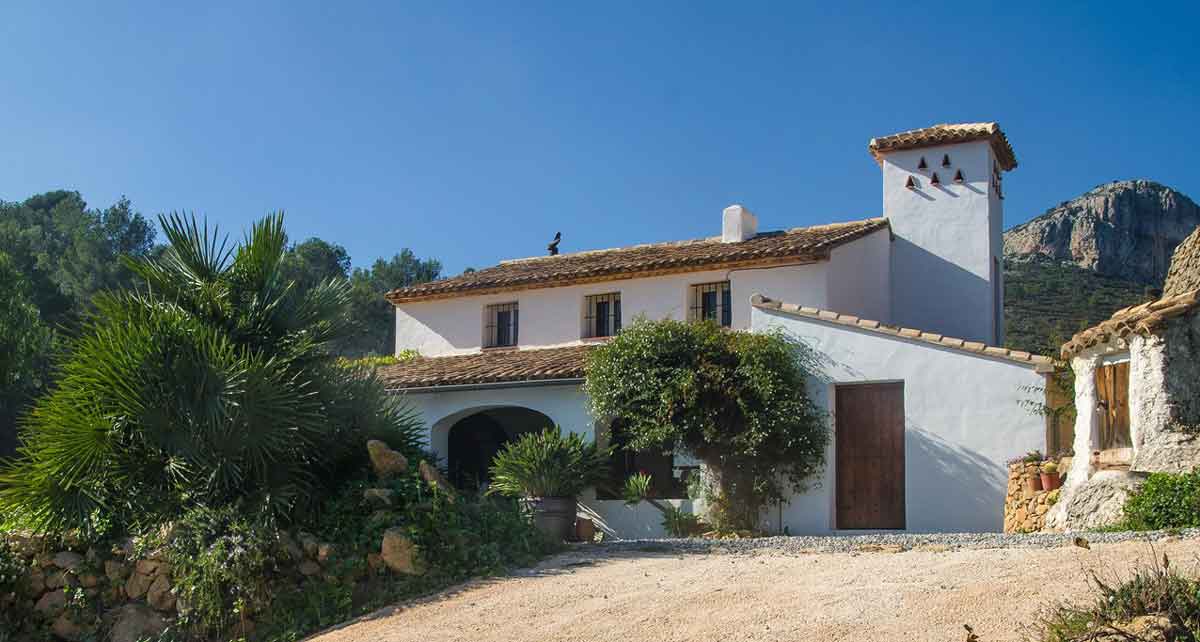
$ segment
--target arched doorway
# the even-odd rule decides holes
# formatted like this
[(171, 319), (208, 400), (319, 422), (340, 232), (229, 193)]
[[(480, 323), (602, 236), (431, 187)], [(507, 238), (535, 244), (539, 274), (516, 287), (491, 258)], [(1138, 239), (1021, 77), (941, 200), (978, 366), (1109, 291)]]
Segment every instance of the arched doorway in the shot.
[(489, 468), (495, 455), (509, 442), (526, 433), (542, 430), (553, 425), (552, 419), (541, 413), (524, 407), (499, 407), (480, 411), (459, 419), (449, 429), (447, 437), (447, 465), (451, 482), (461, 489), (476, 489), (485, 487), (490, 481)]

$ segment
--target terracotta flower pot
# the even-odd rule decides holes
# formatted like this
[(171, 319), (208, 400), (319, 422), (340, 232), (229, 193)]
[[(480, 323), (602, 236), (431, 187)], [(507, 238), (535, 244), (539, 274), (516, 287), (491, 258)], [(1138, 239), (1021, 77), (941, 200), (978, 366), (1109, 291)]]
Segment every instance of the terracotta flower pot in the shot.
[(1026, 477), (1026, 490), (1030, 494), (1042, 491), (1042, 486), (1040, 474), (1031, 474)]
[(592, 519), (583, 517), (578, 517), (575, 523), (575, 539), (585, 543), (591, 543), (595, 540), (596, 528)]
[(1048, 473), (1042, 472), (1040, 475), (1040, 484), (1043, 491), (1051, 491), (1060, 487), (1061, 483), (1061, 479), (1059, 473)]

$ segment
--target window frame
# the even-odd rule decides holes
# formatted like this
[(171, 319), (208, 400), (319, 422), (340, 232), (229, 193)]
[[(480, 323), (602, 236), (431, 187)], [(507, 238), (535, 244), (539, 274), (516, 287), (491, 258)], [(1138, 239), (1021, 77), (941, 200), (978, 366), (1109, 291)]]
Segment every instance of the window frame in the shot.
[[(519, 345), (519, 301), (514, 301), (501, 303), (485, 304), (483, 314), (483, 349), (515, 347)], [(501, 342), (501, 316), (505, 313), (510, 313), (507, 323), (503, 324), (505, 331), (509, 335), (506, 342)]]
[[(621, 292), (616, 291), (588, 295), (584, 295), (582, 310), (583, 314), (581, 335), (583, 339), (596, 339), (612, 337), (619, 333), (622, 328), (622, 315)], [(603, 316), (605, 320), (604, 334), (600, 332), (600, 316), (596, 310), (600, 304), (606, 304), (607, 311)]]
[[(722, 327), (731, 328), (733, 319), (732, 286), (729, 280), (691, 284), (688, 290), (688, 321), (695, 321), (712, 320)], [(713, 312), (711, 316), (705, 313), (706, 302), (703, 295), (713, 293)]]

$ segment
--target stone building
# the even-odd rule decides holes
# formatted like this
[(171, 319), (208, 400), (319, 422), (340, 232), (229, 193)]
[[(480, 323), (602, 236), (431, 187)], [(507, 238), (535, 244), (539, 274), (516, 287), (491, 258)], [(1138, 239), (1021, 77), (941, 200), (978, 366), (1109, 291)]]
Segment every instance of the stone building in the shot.
[(1200, 464), (1200, 317), (1196, 313), (1200, 308), (1200, 228), (1177, 246), (1161, 298), (1117, 311), (1110, 319), (1078, 333), (1062, 347), (1062, 357), (1070, 361), (1075, 375), (1075, 402), (1077, 413), (1074, 437), (1074, 454), (1060, 501), (1048, 516), (1047, 525), (1052, 528), (1077, 529), (1104, 525), (1119, 518), (1125, 496), (1150, 472), (1188, 472)]

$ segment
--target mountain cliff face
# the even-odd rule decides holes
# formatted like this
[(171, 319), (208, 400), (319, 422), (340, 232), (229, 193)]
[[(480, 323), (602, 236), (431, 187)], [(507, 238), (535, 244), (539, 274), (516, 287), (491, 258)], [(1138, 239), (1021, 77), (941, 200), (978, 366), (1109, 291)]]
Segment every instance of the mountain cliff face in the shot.
[(1160, 286), (1165, 278), (1174, 248), (1200, 224), (1200, 207), (1185, 195), (1161, 184), (1145, 180), (1128, 180), (1102, 185), (1027, 222), (1011, 229), (1004, 234), (1004, 253), (1007, 260), (1014, 262), (1040, 259), (1071, 263), (1105, 277), (1117, 278), (1137, 283)]

